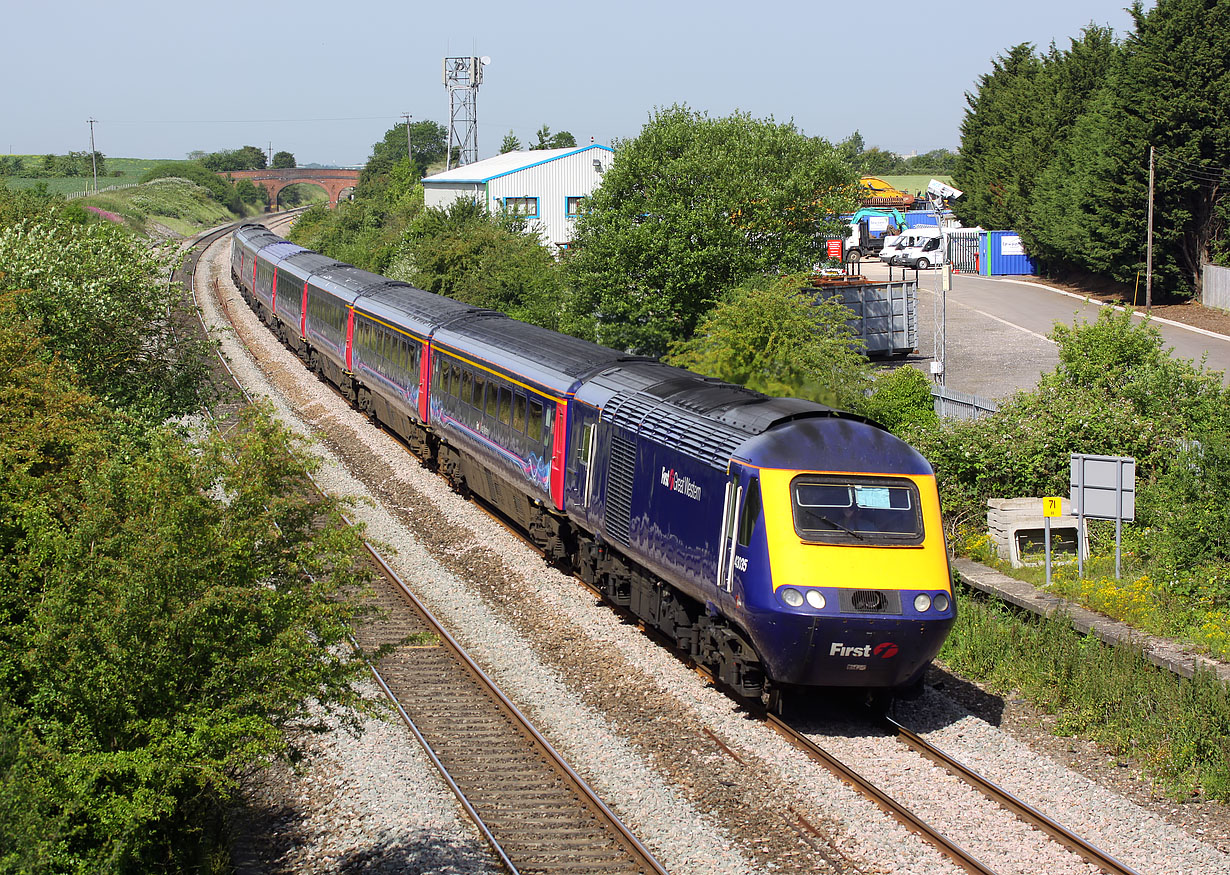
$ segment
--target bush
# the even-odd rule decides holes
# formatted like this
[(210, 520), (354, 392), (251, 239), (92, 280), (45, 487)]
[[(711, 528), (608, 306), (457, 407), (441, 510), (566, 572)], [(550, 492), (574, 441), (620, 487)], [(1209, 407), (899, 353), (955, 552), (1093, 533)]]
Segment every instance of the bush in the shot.
[(859, 407), (859, 412), (884, 426), (899, 436), (914, 429), (934, 428), (939, 422), (935, 413), (930, 381), (922, 372), (913, 367), (903, 366), (877, 376), (871, 387), (871, 393)]
[(805, 398), (836, 407), (855, 409), (861, 403), (868, 380), (868, 366), (861, 343), (848, 326), (850, 312), (837, 297), (816, 302), (813, 290), (803, 288), (806, 275), (796, 274), (783, 277), (756, 277), (737, 287), (701, 321), (693, 338), (672, 343), (667, 361), (672, 364), (773, 395)]
[(166, 162), (150, 169), (142, 178), (142, 183), (148, 183), (161, 178), (170, 177), (183, 178), (202, 186), (208, 190), (212, 198), (229, 209), (237, 215), (243, 215), (243, 207), (234, 186), (198, 162)]
[(1171, 357), (1155, 327), (1135, 322), (1131, 315), (1104, 308), (1096, 322), (1056, 326), (1051, 336), (1059, 345), (1059, 364), (1055, 371), (1043, 376), (1036, 391), (1017, 394), (994, 414), (977, 420), (944, 422), (935, 429), (917, 431), (912, 437), (938, 473), (946, 510), (954, 523), (983, 516), (987, 497), (1013, 497), (1067, 493), (1069, 485), (1069, 457), (1072, 452), (1132, 456), (1137, 460), (1137, 482), (1143, 503), (1153, 483), (1166, 476), (1174, 459), (1192, 438), (1211, 429), (1230, 429), (1230, 392), (1222, 387), (1221, 375)]

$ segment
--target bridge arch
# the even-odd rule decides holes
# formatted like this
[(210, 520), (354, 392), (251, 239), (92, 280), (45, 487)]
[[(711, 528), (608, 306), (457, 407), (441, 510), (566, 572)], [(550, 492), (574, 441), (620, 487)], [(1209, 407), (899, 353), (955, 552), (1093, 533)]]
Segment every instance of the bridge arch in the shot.
[(234, 183), (239, 180), (246, 179), (264, 187), (269, 193), (271, 204), (276, 204), (278, 195), (282, 189), (290, 185), (300, 183), (309, 183), (317, 185), (325, 190), (329, 198), (329, 207), (336, 206), (340, 195), (346, 190), (353, 188), (358, 184), (359, 170), (327, 168), (291, 168), (244, 171), (222, 171), (217, 174)]

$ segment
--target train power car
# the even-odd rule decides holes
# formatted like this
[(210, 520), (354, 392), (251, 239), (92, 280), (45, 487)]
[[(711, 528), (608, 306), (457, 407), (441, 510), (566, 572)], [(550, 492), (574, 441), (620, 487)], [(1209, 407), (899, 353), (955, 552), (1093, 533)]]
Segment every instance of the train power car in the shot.
[[(662, 633), (742, 696), (795, 696), (831, 686), (893, 692), (916, 686), (956, 617), (934, 473), (919, 452), (870, 421), (811, 402), (772, 397), (511, 319), (326, 259), (250, 224), (234, 234), (232, 272), (246, 299), (304, 361), (360, 408), (403, 437), (425, 463), (438, 468), (460, 492), (476, 494), (508, 516), (555, 563), (573, 572)], [(279, 305), (292, 292), (299, 304)]]

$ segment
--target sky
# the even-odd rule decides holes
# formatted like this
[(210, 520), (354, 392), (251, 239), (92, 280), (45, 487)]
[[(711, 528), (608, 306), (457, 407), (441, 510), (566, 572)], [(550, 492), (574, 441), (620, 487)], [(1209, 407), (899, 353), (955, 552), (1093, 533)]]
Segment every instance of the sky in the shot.
[(492, 156), (511, 129), (527, 147), (541, 126), (570, 131), (581, 145), (634, 138), (656, 108), (682, 104), (717, 117), (739, 111), (794, 124), (806, 134), (839, 142), (858, 129), (867, 145), (905, 154), (958, 147), (966, 94), (1010, 46), (1023, 42), (1064, 48), (1091, 21), (1124, 35), (1132, 28), (1126, 0), (872, 0), (657, 2), (491, 2), (479, 0), (323, 3), (318, 0), (213, 0), (207, 5), (119, 0), (7, 4), (0, 78), (0, 153), (39, 154), (89, 150), (91, 117), (97, 150), (110, 157), (171, 158), (250, 145), (293, 153), (299, 164), (360, 165), (403, 113), (448, 125), (448, 95), (441, 78), (444, 57), (489, 56), (477, 98), (479, 158)]

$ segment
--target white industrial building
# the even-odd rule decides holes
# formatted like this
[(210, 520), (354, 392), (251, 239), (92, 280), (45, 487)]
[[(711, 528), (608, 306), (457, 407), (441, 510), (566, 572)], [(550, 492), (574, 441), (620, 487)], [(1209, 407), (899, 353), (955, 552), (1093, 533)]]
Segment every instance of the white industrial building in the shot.
[(606, 146), (591, 145), (584, 147), (509, 152), (427, 177), (422, 180), (426, 207), (446, 207), (459, 198), (473, 199), (493, 212), (505, 210), (522, 214), (533, 220), (547, 242), (561, 248), (566, 247), (572, 238), (574, 220), (580, 208), (581, 200), (595, 190), (613, 159), (613, 150)]

